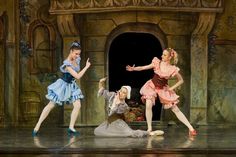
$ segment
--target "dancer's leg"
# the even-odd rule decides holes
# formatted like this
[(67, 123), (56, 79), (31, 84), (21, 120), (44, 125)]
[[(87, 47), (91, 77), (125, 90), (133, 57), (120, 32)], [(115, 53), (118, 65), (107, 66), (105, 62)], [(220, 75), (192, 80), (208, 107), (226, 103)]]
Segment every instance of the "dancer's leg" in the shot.
[(46, 118), (50, 112), (55, 106), (55, 103), (51, 101), (44, 107), (44, 108), (36, 125), (34, 129), (35, 132), (39, 132), (38, 131), (42, 123)]
[(76, 132), (76, 130), (74, 128), (75, 123), (77, 119), (81, 105), (80, 100), (78, 100), (74, 102), (73, 105), (73, 109), (71, 114), (71, 118), (69, 127), (72, 131)]
[(145, 112), (146, 116), (147, 126), (148, 127), (147, 131), (150, 132), (152, 131), (152, 118), (153, 114), (152, 111), (152, 107), (153, 105), (151, 100), (150, 99), (146, 99), (146, 112), (145, 110), (146, 114)]
[(188, 127), (190, 131), (193, 131), (194, 129), (185, 116), (180, 110), (178, 107), (178, 105), (177, 107), (176, 105), (171, 108), (171, 109), (175, 114), (180, 121)]

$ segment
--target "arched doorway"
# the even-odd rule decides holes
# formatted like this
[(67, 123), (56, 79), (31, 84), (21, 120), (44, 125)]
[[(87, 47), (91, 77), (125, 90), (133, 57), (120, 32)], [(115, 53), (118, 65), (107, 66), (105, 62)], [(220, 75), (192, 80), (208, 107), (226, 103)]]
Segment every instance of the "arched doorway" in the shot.
[[(132, 87), (131, 98), (132, 103), (142, 104), (140, 97), (139, 91), (143, 84), (153, 76), (153, 70), (142, 71), (138, 72), (128, 72), (124, 69), (127, 64), (131, 65), (135, 64), (137, 66), (146, 65), (151, 63), (154, 56), (160, 58), (162, 51), (162, 47), (160, 42), (154, 35), (147, 33), (128, 32), (119, 35), (113, 40), (110, 46), (108, 60), (109, 86), (109, 90), (115, 91), (119, 89), (123, 85), (129, 85)], [(158, 99), (156, 104), (153, 108), (153, 120), (160, 120), (161, 116), (161, 109), (162, 107)]]

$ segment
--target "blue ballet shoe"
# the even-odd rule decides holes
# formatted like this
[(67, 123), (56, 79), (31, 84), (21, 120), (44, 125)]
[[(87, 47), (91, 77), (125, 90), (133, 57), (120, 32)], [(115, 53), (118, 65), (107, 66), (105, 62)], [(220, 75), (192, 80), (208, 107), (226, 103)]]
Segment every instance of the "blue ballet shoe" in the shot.
[(74, 131), (69, 128), (67, 130), (68, 135), (73, 135), (77, 136), (81, 134), (77, 131)]
[(38, 135), (38, 131), (33, 130), (32, 133), (33, 138), (34, 137)]

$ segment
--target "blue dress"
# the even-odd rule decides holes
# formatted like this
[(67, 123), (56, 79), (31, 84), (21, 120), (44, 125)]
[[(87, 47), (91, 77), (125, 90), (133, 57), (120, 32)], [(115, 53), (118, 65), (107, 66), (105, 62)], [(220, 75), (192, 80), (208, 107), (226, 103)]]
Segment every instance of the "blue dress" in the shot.
[(61, 106), (61, 105), (66, 104), (70, 104), (74, 102), (79, 99), (83, 99), (84, 97), (81, 90), (77, 84), (75, 79), (70, 73), (65, 70), (66, 66), (68, 66), (70, 67), (77, 72), (79, 72), (80, 68), (80, 62), (81, 58), (80, 57), (76, 59), (77, 65), (78, 66), (73, 66), (68, 60), (64, 60), (63, 63), (64, 64), (60, 67), (60, 71), (63, 73), (63, 77), (58, 79), (55, 82), (48, 86), (48, 93), (46, 96), (46, 98), (55, 103), (56, 103)]

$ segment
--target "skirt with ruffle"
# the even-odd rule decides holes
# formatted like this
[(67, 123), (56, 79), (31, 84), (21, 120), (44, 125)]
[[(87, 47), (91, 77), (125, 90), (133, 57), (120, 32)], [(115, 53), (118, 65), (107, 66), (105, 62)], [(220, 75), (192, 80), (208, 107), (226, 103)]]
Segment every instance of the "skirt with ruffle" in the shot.
[(179, 101), (179, 97), (174, 91), (168, 90), (168, 87), (163, 87), (162, 89), (157, 87), (153, 84), (151, 80), (150, 80), (146, 82), (140, 90), (140, 94), (142, 95), (142, 100), (150, 99), (152, 101), (153, 105), (155, 104), (155, 100), (157, 97), (158, 95), (160, 102), (164, 105), (164, 109), (166, 109), (170, 108), (174, 105), (176, 105)]
[(143, 137), (148, 135), (148, 133), (147, 131), (139, 130), (134, 130), (130, 128), (126, 122), (121, 119), (118, 119), (112, 122), (113, 123), (108, 123), (108, 121), (105, 121), (96, 128), (95, 127), (94, 133), (96, 136), (107, 137)]
[(47, 93), (46, 98), (53, 102), (54, 102), (60, 105), (66, 104), (70, 104), (74, 102), (79, 99), (83, 99), (84, 97), (81, 90), (78, 85), (77, 85), (75, 80), (70, 83), (68, 83), (62, 80), (63, 79), (58, 79), (57, 81), (52, 84), (48, 86), (48, 95)]

